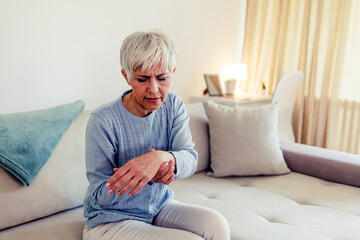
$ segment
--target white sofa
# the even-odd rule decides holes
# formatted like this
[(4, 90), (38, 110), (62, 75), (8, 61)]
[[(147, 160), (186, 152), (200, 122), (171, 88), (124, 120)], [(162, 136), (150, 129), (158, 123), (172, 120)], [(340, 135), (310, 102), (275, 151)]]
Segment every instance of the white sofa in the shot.
[[(185, 202), (210, 207), (220, 211), (228, 220), (230, 227), (232, 240), (271, 239), (314, 239), (319, 240), (324, 239), (360, 239), (360, 156), (317, 148), (294, 143), (282, 143), (281, 147), (288, 166), (292, 171), (288, 174), (272, 176), (232, 177), (214, 178), (206, 174), (209, 164), (209, 139), (207, 119), (201, 103), (186, 105), (190, 116), (190, 127), (199, 157), (197, 173), (189, 178), (175, 181), (170, 185), (176, 193), (176, 199)], [(84, 134), (89, 112), (84, 110), (75, 120), (62, 138), (52, 155), (29, 187), (21, 187), (0, 167), (0, 240), (35, 240), (47, 239), (78, 240), (82, 239), (82, 230), (85, 223), (81, 207), (87, 184), (84, 160)]]

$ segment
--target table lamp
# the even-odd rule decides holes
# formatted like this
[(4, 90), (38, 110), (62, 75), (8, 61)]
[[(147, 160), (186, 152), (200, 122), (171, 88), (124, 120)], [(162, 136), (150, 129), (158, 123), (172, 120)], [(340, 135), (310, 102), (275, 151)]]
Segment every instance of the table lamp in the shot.
[(228, 95), (234, 95), (236, 87), (236, 83), (247, 79), (248, 77), (246, 64), (240, 63), (233, 63), (232, 65), (231, 63), (228, 73), (228, 79), (229, 80), (225, 81), (226, 93)]

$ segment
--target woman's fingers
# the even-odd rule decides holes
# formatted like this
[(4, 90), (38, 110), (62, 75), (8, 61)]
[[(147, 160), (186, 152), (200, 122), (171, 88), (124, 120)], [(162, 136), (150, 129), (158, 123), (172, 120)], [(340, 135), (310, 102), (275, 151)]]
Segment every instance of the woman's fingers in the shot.
[[(118, 179), (116, 182), (109, 187), (108, 193), (111, 194), (117, 191), (117, 189), (118, 189), (124, 186), (124, 185), (128, 185), (129, 181), (134, 177), (129, 173), (130, 174), (127, 174)], [(116, 174), (115, 172), (114, 176)]]
[(163, 177), (168, 171), (170, 167), (171, 167), (170, 162), (164, 162), (159, 169), (156, 174), (153, 178), (152, 180), (153, 182), (157, 182), (158, 180), (159, 179)]
[(165, 183), (163, 184), (169, 185), (172, 181), (174, 178), (174, 171), (175, 167), (173, 165), (169, 170), (163, 177), (158, 180), (158, 182)]
[(119, 196), (127, 192), (132, 189), (140, 183), (139, 179), (135, 178), (132, 179), (124, 186), (120, 189), (118, 190), (116, 194)]
[(165, 182), (163, 183), (167, 185), (168, 185), (174, 180), (175, 174), (172, 174), (169, 179)]
[(143, 180), (140, 181), (137, 185), (128, 195), (128, 196), (132, 196), (136, 194), (146, 185), (148, 181), (143, 179)]
[[(174, 178), (174, 174), (175, 166), (170, 166), (170, 167), (165, 174), (163, 174), (157, 178), (155, 180), (155, 177), (152, 181), (156, 183), (162, 183), (167, 184), (167, 185), (171, 183)], [(169, 179), (172, 178), (171, 180)]]
[(143, 180), (149, 182), (153, 177), (156, 173), (159, 167), (153, 166), (151, 165), (151, 161), (148, 156), (143, 155), (133, 159), (128, 162), (123, 166), (119, 168), (113, 168), (114, 173), (106, 183), (105, 186), (109, 188), (108, 193), (111, 194), (116, 192), (120, 195), (123, 194), (138, 185), (139, 182)]
[(106, 182), (105, 187), (110, 187), (112, 186), (121, 178), (130, 170), (128, 165), (124, 165), (123, 167), (119, 168), (118, 167), (116, 171), (110, 178), (110, 179)]

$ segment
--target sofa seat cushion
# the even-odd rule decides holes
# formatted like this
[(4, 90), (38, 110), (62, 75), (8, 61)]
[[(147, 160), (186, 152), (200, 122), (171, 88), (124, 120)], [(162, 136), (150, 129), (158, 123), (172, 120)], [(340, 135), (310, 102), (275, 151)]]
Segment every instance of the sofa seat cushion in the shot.
[(82, 232), (85, 225), (85, 219), (83, 216), (83, 210), (81, 206), (77, 208), (62, 212), (40, 219), (3, 230), (0, 230), (0, 240), (41, 240), (45, 239), (58, 240), (82, 240)]
[(294, 172), (286, 175), (277, 176), (210, 178), (203, 172), (186, 179), (172, 182), (172, 188), (175, 192), (175, 198), (180, 201), (209, 207), (219, 210), (228, 220), (231, 231), (231, 239), (275, 239), (279, 240), (284, 239), (360, 239), (360, 188), (329, 182)]
[[(171, 185), (175, 192), (177, 200), (187, 203), (200, 205), (217, 209), (227, 218), (230, 226), (232, 240), (247, 239), (258, 240), (269, 239), (280, 240), (315, 239), (319, 240), (342, 239), (360, 239), (360, 188), (329, 182), (293, 172), (287, 175), (259, 177), (238, 177), (216, 178), (209, 177), (203, 172), (196, 174), (190, 178), (174, 181)], [(82, 214), (82, 207), (71, 210), (55, 214), (48, 217), (0, 231), (0, 240), (25, 239), (29, 240), (42, 239), (59, 239), (82, 240), (82, 230), (86, 222)]]

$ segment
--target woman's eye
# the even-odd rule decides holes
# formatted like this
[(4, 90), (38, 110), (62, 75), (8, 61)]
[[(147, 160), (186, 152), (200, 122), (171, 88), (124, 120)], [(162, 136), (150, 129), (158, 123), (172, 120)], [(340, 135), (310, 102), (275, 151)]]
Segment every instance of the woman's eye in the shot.
[(165, 81), (167, 79), (165, 78), (156, 78), (160, 81)]
[(144, 81), (145, 83), (147, 79), (145, 79), (137, 78), (137, 81), (143, 83)]

